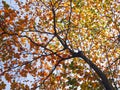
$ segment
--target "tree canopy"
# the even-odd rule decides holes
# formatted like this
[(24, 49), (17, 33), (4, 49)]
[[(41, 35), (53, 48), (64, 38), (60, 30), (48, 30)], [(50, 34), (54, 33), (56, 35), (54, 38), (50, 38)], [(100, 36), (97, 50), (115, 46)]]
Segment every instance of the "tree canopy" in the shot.
[(119, 39), (120, 31), (120, 4), (119, 0), (81, 0), (24, 0), (24, 2), (17, 0), (13, 0), (16, 4), (16, 9), (3, 0), (2, 3), (2, 7), (0, 10), (0, 84), (0, 90), (5, 89), (7, 86), (5, 82), (9, 83), (11, 90), (33, 90), (37, 89), (52, 90), (75, 90), (79, 89), (84, 90), (117, 90), (120, 86), (120, 37)]

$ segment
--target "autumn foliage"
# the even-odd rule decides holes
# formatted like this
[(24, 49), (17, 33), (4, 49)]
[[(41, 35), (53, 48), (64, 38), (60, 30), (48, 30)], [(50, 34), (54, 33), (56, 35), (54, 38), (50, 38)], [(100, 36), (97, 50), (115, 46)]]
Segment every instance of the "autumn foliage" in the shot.
[(4, 89), (9, 86), (6, 84), (9, 83), (10, 90), (34, 90), (38, 88), (41, 90), (75, 90), (79, 89), (84, 90), (117, 90), (120, 86), (120, 41), (118, 40), (118, 36), (120, 33), (120, 2), (116, 0), (54, 0), (24, 0), (25, 2), (18, 0), (13, 0), (16, 4), (16, 9), (3, 0), (2, 3), (2, 8), (0, 8), (0, 90)]

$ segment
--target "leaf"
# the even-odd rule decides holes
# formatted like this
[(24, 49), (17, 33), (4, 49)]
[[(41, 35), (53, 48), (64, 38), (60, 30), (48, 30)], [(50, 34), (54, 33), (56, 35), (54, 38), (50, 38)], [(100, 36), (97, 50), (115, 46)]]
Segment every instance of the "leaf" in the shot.
[(3, 4), (5, 8), (9, 8), (9, 5), (4, 1), (2, 1), (2, 5)]
[(6, 73), (5, 75), (5, 79), (9, 82), (11, 83), (12, 76), (10, 74)]
[(0, 90), (1, 90), (5, 89), (6, 85), (2, 80), (0, 83)]

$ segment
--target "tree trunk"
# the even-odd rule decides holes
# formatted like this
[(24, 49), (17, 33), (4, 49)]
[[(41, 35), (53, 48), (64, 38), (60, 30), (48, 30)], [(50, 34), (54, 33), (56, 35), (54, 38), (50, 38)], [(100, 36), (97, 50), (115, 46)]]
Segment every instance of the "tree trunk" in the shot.
[(80, 57), (81, 58), (93, 69), (101, 79), (103, 84), (106, 89), (107, 90), (114, 90), (113, 86), (111, 84), (104, 73), (89, 59), (80, 51), (81, 52), (75, 53), (72, 55), (75, 57)]

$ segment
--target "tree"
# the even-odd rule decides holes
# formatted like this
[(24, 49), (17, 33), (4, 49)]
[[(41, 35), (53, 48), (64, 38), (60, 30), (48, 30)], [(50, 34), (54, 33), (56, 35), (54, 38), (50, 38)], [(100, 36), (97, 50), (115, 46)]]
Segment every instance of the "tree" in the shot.
[[(18, 0), (14, 0), (18, 6), (17, 5), (17, 9), (11, 7), (4, 1), (2, 1), (3, 7), (0, 11), (0, 68), (1, 84), (0, 89), (4, 89), (6, 85), (5, 84), (2, 78), (3, 76), (10, 84), (10, 88), (14, 90), (24, 89), (28, 90), (37, 88), (55, 90), (60, 89), (64, 90), (68, 89), (75, 90), (80, 87), (83, 90), (99, 90), (103, 89), (110, 90), (117, 90), (120, 86), (119, 78), (120, 72), (119, 66), (120, 62), (120, 44), (118, 36), (120, 33), (120, 15), (119, 17), (120, 9), (119, 2), (110, 0), (101, 1), (97, 0), (90, 0), (86, 1), (82, 0), (28, 0), (24, 3)], [(33, 78), (31, 79), (25, 80), (29, 77)]]

